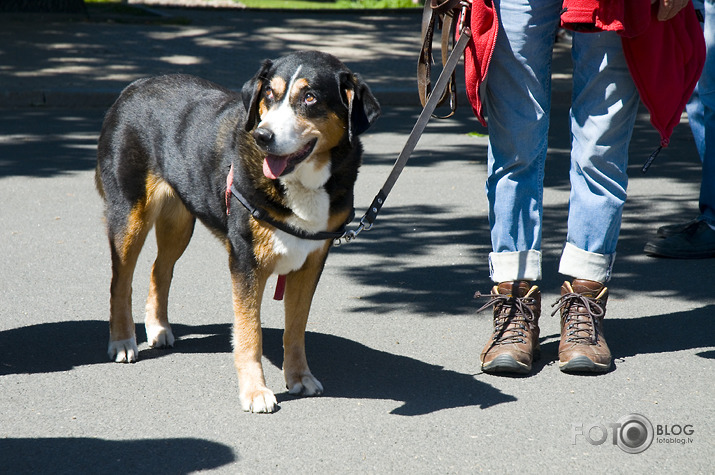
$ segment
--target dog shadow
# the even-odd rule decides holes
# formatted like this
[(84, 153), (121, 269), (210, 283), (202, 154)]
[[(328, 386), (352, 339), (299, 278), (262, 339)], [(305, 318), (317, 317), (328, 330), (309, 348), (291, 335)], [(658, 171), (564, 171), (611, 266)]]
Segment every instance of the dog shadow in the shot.
[[(306, 342), (311, 369), (326, 387), (325, 396), (341, 398), (401, 400), (404, 404), (391, 412), (400, 415), (421, 415), (444, 409), (468, 406), (477, 406), (483, 409), (502, 403), (516, 401), (515, 397), (505, 394), (488, 384), (475, 379), (474, 375), (460, 373), (415, 359), (377, 350), (342, 337), (311, 332), (306, 333)], [(106, 341), (107, 323), (100, 321), (79, 321), (41, 324), (0, 332), (0, 374), (45, 373), (70, 370), (78, 366), (109, 363), (106, 353)], [(172, 328), (177, 339), (175, 347), (170, 350), (142, 348), (139, 355), (140, 361), (163, 357), (169, 353), (189, 354), (204, 353), (232, 353), (230, 324), (193, 325), (173, 324)], [(283, 367), (282, 329), (263, 328), (264, 355), (270, 363), (279, 368)], [(137, 339), (140, 346), (147, 341), (143, 325), (137, 325)], [(295, 398), (284, 391), (276, 395), (280, 402), (290, 402)], [(64, 347), (58, 347), (50, 354), (46, 350), (59, 340), (67, 342)], [(71, 341), (61, 335), (72, 335)]]
[[(474, 406), (484, 409), (503, 403), (516, 401), (515, 397), (502, 392), (490, 385), (476, 379), (474, 375), (461, 373), (415, 359), (370, 348), (362, 344), (337, 336), (308, 332), (306, 336), (306, 346), (311, 370), (326, 387), (325, 394), (329, 397), (401, 401), (403, 405), (393, 410), (391, 414), (410, 416), (421, 415), (452, 408)], [(280, 368), (283, 360), (282, 347), (282, 329), (264, 329), (264, 355), (271, 363)], [(291, 401), (294, 397), (285, 392), (277, 395), (279, 402)]]
[[(307, 331), (306, 342), (311, 369), (326, 387), (325, 396), (340, 398), (399, 400), (403, 405), (393, 410), (394, 415), (420, 415), (451, 408), (477, 406), (484, 409), (517, 399), (481, 381), (471, 374), (464, 374), (412, 358), (374, 349), (343, 337)], [(70, 370), (78, 366), (108, 363), (106, 352), (107, 322), (91, 320), (38, 324), (0, 332), (0, 375), (49, 373)], [(604, 330), (615, 361), (620, 361), (637, 355), (667, 353), (702, 348), (697, 357), (715, 359), (714, 345), (715, 321), (711, 317), (715, 310), (715, 304), (687, 311), (629, 319), (606, 319)], [(232, 352), (230, 324), (189, 325), (175, 324), (171, 326), (178, 339), (175, 348), (168, 350), (141, 349), (140, 359), (160, 358), (170, 352), (182, 354), (203, 353), (228, 353)], [(282, 367), (282, 329), (263, 328), (264, 355), (277, 369)], [(534, 374), (557, 359), (558, 335), (545, 336), (541, 346), (542, 356), (535, 363)], [(137, 337), (140, 344), (146, 341), (143, 325), (137, 325)], [(294, 398), (285, 391), (276, 395), (280, 402), (289, 402)]]
[(237, 457), (232, 448), (216, 442), (193, 438), (178, 438), (131, 440), (111, 440), (92, 438), (4, 438), (0, 444), (0, 471), (7, 473), (139, 473), (145, 472), (182, 474), (218, 468), (236, 461)]
[[(460, 373), (415, 359), (378, 350), (342, 337), (306, 331), (306, 347), (311, 370), (324, 385), (326, 397), (356, 399), (391, 400), (400, 401), (404, 403), (390, 414), (411, 416), (427, 414), (444, 409), (471, 406), (477, 406), (483, 409), (502, 403), (516, 401), (515, 397), (505, 394), (488, 384), (475, 379), (474, 375)], [(231, 352), (230, 339), (230, 325), (189, 326), (171, 325), (179, 339), (173, 351), (180, 353)], [(283, 365), (282, 329), (263, 328), (264, 357), (279, 370)], [(140, 352), (140, 359), (149, 359), (162, 356), (166, 350), (148, 349)], [(290, 402), (297, 399), (285, 390), (276, 394), (279, 404)]]

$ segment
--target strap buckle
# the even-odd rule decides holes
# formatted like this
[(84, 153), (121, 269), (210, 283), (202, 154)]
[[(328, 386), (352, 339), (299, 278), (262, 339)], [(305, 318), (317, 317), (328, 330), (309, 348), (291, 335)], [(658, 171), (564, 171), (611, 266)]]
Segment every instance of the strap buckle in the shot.
[(471, 9), (472, 4), (470, 0), (462, 0), (460, 3), (462, 7), (457, 30), (461, 35), (464, 28), (465, 20), (468, 13)]

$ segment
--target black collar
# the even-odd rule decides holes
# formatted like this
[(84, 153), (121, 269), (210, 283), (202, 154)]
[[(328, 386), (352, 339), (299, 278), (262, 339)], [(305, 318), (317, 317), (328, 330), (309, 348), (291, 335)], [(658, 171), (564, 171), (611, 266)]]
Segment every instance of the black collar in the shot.
[(239, 191), (232, 182), (230, 186), (231, 192), (251, 214), (253, 218), (265, 222), (286, 233), (301, 239), (312, 240), (319, 240), (338, 239), (342, 237), (346, 234), (346, 227), (353, 219), (356, 214), (353, 208), (350, 214), (345, 222), (337, 232), (322, 231), (313, 233), (289, 225), (283, 222), (273, 219), (266, 210), (253, 206)]

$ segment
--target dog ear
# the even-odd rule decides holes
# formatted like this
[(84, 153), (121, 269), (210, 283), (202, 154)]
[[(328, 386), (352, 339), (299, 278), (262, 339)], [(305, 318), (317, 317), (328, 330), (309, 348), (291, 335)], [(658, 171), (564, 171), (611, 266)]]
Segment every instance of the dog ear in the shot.
[(342, 73), (340, 80), (342, 96), (348, 109), (348, 131), (350, 143), (353, 143), (354, 138), (358, 136), (364, 132), (379, 118), (381, 111), (380, 105), (365, 82), (364, 82), (358, 74)]
[(242, 96), (244, 105), (247, 112), (247, 120), (245, 126), (245, 131), (251, 131), (255, 126), (259, 118), (259, 98), (263, 85), (266, 80), (267, 74), (273, 64), (270, 59), (264, 60), (261, 67), (254, 77), (245, 83), (242, 88)]

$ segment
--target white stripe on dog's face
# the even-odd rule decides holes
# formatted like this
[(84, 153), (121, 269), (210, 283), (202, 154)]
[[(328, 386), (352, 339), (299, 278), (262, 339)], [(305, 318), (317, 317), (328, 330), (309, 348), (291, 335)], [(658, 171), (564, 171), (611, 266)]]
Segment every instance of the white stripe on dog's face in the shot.
[(302, 148), (305, 144), (301, 138), (302, 129), (300, 128), (295, 111), (291, 104), (291, 100), (298, 91), (294, 91), (301, 66), (299, 66), (286, 87), (283, 92), (283, 96), (278, 104), (272, 107), (261, 117), (261, 121), (258, 126), (272, 131), (274, 135), (274, 141), (271, 145), (270, 153), (277, 155), (287, 155), (295, 153)]
[(263, 167), (264, 175), (271, 179), (287, 180), (291, 177), (310, 189), (315, 189), (324, 185), (332, 173), (332, 150), (347, 138), (347, 111), (340, 95), (340, 87), (335, 77), (323, 74), (297, 64), (287, 72), (284, 67), (266, 79), (258, 107), (260, 120), (253, 134), (260, 151), (264, 156)]

